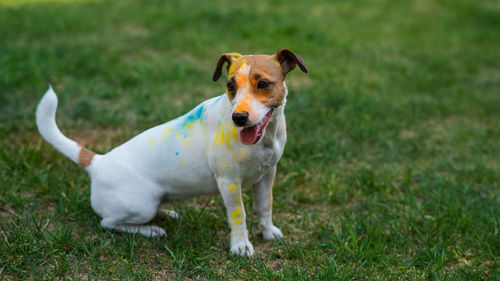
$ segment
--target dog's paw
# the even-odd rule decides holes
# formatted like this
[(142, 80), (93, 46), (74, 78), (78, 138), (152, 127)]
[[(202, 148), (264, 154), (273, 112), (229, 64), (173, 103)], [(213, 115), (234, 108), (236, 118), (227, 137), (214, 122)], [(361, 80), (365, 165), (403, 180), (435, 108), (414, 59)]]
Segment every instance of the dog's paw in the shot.
[(172, 210), (162, 209), (160, 211), (161, 216), (162, 215), (168, 217), (172, 219), (177, 219), (179, 218), (179, 214), (176, 212)]
[(272, 226), (263, 229), (262, 231), (262, 235), (265, 240), (272, 240), (278, 238), (283, 238), (283, 234), (282, 234), (281, 230), (273, 225), (270, 225)]
[(240, 240), (233, 242), (231, 242), (231, 245), (230, 252), (235, 255), (240, 256), (245, 256), (250, 257), (254, 254), (254, 250), (253, 246), (248, 239), (243, 239), (245, 240)]
[(166, 231), (162, 228), (158, 226), (153, 225), (143, 226), (142, 227), (140, 230), (140, 233), (144, 235), (144, 236), (153, 237), (159, 237), (166, 236)]

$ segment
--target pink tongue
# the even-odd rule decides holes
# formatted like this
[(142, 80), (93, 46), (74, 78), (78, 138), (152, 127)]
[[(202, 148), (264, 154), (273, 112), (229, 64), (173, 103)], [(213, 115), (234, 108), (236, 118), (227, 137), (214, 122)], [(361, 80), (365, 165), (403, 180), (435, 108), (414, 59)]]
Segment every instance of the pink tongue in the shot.
[(244, 128), (244, 129), (240, 131), (240, 138), (242, 143), (248, 145), (254, 144), (257, 141), (259, 128), (259, 124), (258, 124), (251, 127)]

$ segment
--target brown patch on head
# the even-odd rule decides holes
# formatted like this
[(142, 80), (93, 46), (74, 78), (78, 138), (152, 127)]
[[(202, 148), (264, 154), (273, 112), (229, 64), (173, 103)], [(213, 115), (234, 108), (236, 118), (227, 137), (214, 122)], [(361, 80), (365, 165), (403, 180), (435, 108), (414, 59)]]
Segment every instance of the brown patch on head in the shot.
[(292, 70), (298, 65), (303, 72), (307, 73), (307, 69), (302, 58), (291, 51), (287, 49), (280, 49), (273, 55), (254, 55), (242, 56), (236, 53), (226, 53), (221, 55), (217, 64), (213, 78), (215, 82), (221, 75), (223, 65), (227, 62), (228, 79), (226, 86), (226, 92), (231, 102), (237, 93), (241, 92), (244, 96), (235, 107), (235, 112), (248, 112), (250, 115), (250, 120), (253, 120), (251, 104), (252, 100), (256, 100), (267, 107), (272, 108), (280, 106), (283, 102), (286, 94), (285, 89), (284, 82), (286, 74)]
[(285, 79), (285, 75), (276, 59), (272, 56), (266, 55), (255, 55), (257, 56), (252, 56), (250, 76), (251, 93), (261, 102), (269, 108), (280, 106), (285, 98), (285, 89), (283, 82)]
[[(276, 107), (282, 104), (285, 96), (285, 89), (283, 83), (285, 75), (277, 60), (273, 56), (267, 55), (252, 55), (250, 56), (243, 56), (232, 63), (228, 70), (228, 83), (227, 91), (228, 95), (231, 100), (240, 88), (244, 88), (248, 86), (248, 94), (255, 98), (268, 107)], [(245, 72), (241, 67), (249, 67), (249, 73)]]
[(78, 158), (78, 164), (84, 168), (88, 167), (91, 164), (92, 160), (96, 153), (84, 147), (80, 144), (77, 144), (81, 147)]

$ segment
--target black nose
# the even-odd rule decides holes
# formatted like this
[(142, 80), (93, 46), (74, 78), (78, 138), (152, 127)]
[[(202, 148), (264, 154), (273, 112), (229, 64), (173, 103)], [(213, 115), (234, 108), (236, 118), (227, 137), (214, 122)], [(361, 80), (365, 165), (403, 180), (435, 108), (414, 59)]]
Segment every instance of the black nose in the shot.
[(232, 114), (232, 119), (234, 123), (238, 126), (243, 126), (248, 120), (248, 112), (244, 112), (236, 113), (236, 112)]

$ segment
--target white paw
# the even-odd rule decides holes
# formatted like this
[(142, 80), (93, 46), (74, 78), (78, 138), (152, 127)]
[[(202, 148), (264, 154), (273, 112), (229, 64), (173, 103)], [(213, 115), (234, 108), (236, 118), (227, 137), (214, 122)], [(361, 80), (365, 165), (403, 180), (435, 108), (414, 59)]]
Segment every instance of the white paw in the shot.
[(248, 239), (243, 239), (241, 240), (237, 240), (233, 242), (233, 240), (231, 243), (230, 252), (235, 255), (240, 256), (245, 256), (250, 257), (254, 254), (254, 250), (253, 246)]
[(282, 234), (281, 230), (273, 225), (269, 226), (271, 227), (267, 227), (262, 230), (262, 235), (265, 240), (272, 240), (278, 238), (283, 238), (283, 234)]
[(162, 209), (160, 210), (160, 214), (161, 214), (168, 217), (172, 219), (177, 219), (179, 218), (179, 214), (176, 212), (172, 210)]
[(146, 236), (151, 237), (159, 237), (166, 236), (166, 231), (162, 228), (158, 226), (153, 225), (151, 226), (142, 226), (140, 233)]

